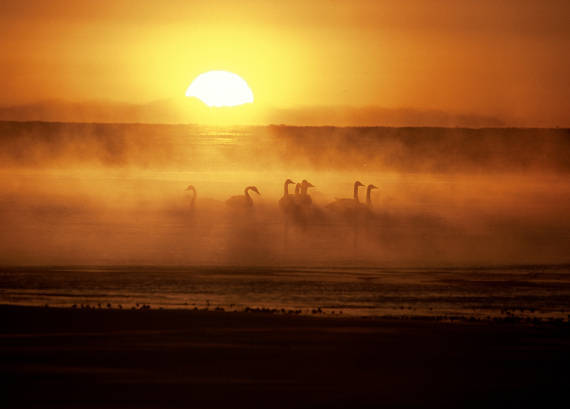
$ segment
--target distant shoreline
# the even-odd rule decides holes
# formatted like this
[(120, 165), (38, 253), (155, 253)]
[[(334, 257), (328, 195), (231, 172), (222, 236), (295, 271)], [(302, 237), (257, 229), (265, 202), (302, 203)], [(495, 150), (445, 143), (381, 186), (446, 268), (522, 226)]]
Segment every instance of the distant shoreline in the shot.
[(168, 122), (146, 122), (124, 121), (71, 121), (49, 120), (37, 120), (33, 119), (27, 120), (22, 120), (0, 119), (0, 123), (14, 123), (18, 124), (27, 123), (48, 124), (63, 125), (61, 124), (82, 125), (107, 125), (138, 126), (142, 125), (155, 126), (160, 126), (183, 127), (188, 126), (192, 127), (215, 128), (268, 128), (272, 127), (277, 128), (281, 127), (292, 128), (318, 128), (359, 129), (433, 129), (478, 130), (504, 130), (509, 129), (532, 130), (570, 130), (570, 127), (559, 126), (549, 127), (502, 126), (484, 126), (480, 127), (458, 126), (433, 126), (429, 125), (423, 126), (416, 125), (412, 126), (369, 125), (330, 125), (326, 124), (316, 125), (292, 125), (280, 123), (257, 124), (213, 125), (208, 125), (196, 123)]
[(398, 322), (405, 323), (418, 323), (430, 325), (446, 325), (450, 324), (465, 325), (473, 324), (490, 325), (508, 325), (548, 327), (552, 326), (570, 329), (570, 317), (566, 320), (559, 318), (532, 318), (513, 315), (484, 319), (466, 315), (447, 315), (433, 316), (416, 314), (390, 315), (369, 315), (355, 316), (340, 314), (326, 314), (318, 309), (311, 311), (273, 309), (261, 307), (247, 307), (237, 310), (231, 310), (213, 306), (209, 308), (166, 308), (162, 307), (154, 308), (150, 305), (142, 304), (138, 307), (122, 308), (92, 305), (87, 305), (71, 307), (53, 306), (47, 305), (43, 306), (18, 304), (0, 304), (0, 316), (4, 314), (73, 314), (77, 315), (94, 314), (102, 318), (130, 317), (140, 319), (145, 314), (168, 318), (169, 314), (190, 319), (195, 317), (215, 319), (232, 317), (238, 319), (254, 319), (258, 317), (262, 319), (295, 320), (338, 321), (342, 323), (374, 325), (394, 324)]

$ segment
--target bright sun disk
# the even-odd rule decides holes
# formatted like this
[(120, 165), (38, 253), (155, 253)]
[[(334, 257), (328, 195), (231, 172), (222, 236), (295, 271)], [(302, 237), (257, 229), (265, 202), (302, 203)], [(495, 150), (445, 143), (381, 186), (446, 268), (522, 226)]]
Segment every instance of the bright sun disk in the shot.
[(186, 92), (186, 97), (195, 97), (199, 99), (207, 105), (211, 107), (238, 106), (247, 103), (253, 103), (253, 94), (247, 83), (237, 74), (226, 71), (210, 71), (199, 75), (191, 83)]

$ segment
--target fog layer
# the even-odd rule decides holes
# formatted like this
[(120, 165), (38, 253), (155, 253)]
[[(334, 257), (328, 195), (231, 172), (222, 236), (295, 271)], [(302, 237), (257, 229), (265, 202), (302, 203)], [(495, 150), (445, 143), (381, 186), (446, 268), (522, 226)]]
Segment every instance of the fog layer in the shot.
[[(115, 125), (0, 122), (0, 264), (127, 264), (354, 265), (466, 265), (521, 263), (567, 263), (570, 245), (570, 132), (562, 129), (359, 128), (298, 128), (282, 126), (246, 128), (215, 128), (175, 125)], [(287, 177), (298, 183), (305, 179), (315, 186), (307, 190), (313, 202), (294, 215), (277, 206)], [(352, 198), (355, 180), (379, 187), (371, 192), (371, 207), (362, 206), (355, 211), (339, 211), (327, 205), (339, 198)], [(243, 194), (245, 186), (256, 186), (262, 195), (252, 194), (253, 208), (235, 209), (224, 203), (231, 196)], [(192, 184), (198, 193), (192, 206), (192, 192), (185, 189)], [(360, 188), (359, 199), (364, 204), (366, 188)]]

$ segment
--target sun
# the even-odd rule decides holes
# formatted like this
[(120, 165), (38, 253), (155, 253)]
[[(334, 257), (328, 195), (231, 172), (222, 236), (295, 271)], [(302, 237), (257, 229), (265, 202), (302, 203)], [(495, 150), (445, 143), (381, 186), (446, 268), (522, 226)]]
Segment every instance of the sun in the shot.
[(216, 107), (235, 106), (253, 102), (254, 100), (252, 91), (244, 79), (234, 73), (226, 71), (210, 71), (198, 75), (192, 82), (186, 92), (186, 97), (196, 97), (210, 107)]

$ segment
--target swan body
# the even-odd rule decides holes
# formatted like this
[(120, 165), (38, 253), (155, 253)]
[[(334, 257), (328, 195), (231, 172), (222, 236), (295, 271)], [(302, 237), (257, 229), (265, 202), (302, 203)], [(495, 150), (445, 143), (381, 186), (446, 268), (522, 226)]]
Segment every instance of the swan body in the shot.
[(244, 189), (244, 195), (233, 196), (226, 200), (226, 204), (231, 207), (237, 209), (241, 208), (244, 209), (253, 207), (253, 201), (249, 193), (250, 190), (260, 195), (260, 193), (256, 186), (249, 186)]
[(295, 196), (293, 196), (292, 206), (290, 208), (288, 214), (291, 218), (291, 220), (295, 225), (304, 229), (308, 226), (309, 222), (315, 219), (315, 216), (318, 216), (318, 211), (312, 204), (311, 196), (307, 192), (309, 188), (314, 187), (311, 183), (304, 179), (301, 183), (297, 183), (295, 190)]
[(284, 184), (284, 191), (283, 195), (280, 199), (279, 202), (279, 206), (282, 211), (287, 212), (291, 211), (292, 207), (294, 207), (295, 203), (294, 204), (295, 198), (295, 197), (289, 194), (288, 189), (288, 184), (292, 184), (296, 183), (289, 179), (287, 179)]
[(295, 198), (299, 198), (301, 193), (301, 183), (297, 183), (295, 189)]
[(311, 196), (307, 193), (309, 187), (315, 187), (311, 183), (306, 180), (303, 180), (300, 187), (300, 193), (296, 198), (298, 204), (303, 206), (310, 205), (312, 204), (312, 200)]
[(333, 202), (327, 205), (326, 208), (335, 211), (348, 211), (356, 209), (361, 207), (362, 205), (359, 200), (358, 195), (358, 191), (359, 187), (365, 186), (361, 182), (357, 181), (354, 183), (353, 198), (351, 199), (344, 198), (342, 199), (337, 199)]

